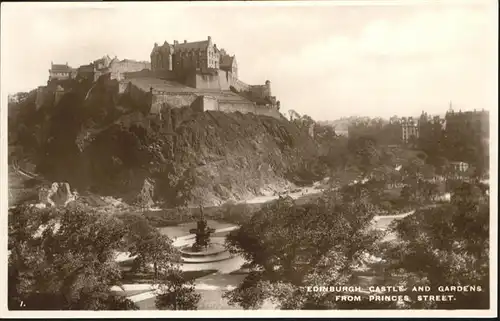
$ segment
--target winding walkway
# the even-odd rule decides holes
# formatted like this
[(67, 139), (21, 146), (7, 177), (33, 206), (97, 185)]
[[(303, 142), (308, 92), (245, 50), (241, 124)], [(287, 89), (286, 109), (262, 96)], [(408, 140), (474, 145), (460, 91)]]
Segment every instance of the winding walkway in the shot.
[[(123, 286), (123, 291), (138, 291), (145, 290), (146, 292), (133, 295), (127, 298), (134, 302), (138, 302), (153, 298), (157, 295), (158, 286), (150, 284), (127, 284)], [(195, 290), (223, 290), (223, 291), (235, 289), (237, 285), (243, 278), (241, 275), (240, 277), (232, 281), (233, 284), (220, 285), (216, 285), (202, 282), (197, 282), (194, 286)], [(113, 291), (122, 291), (121, 287), (115, 286), (110, 289)]]

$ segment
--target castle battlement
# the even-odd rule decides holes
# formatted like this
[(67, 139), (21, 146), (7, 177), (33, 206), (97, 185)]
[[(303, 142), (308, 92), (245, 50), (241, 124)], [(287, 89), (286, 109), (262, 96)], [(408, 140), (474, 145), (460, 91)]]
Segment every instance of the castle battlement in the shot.
[[(151, 114), (159, 114), (164, 106), (175, 108), (190, 106), (197, 100), (198, 104), (197, 110), (217, 110), (227, 112), (235, 111), (262, 114), (279, 118), (279, 102), (272, 94), (270, 80), (260, 85), (250, 85), (238, 79), (238, 67), (235, 55), (230, 55), (223, 49), (219, 49), (209, 35), (206, 40), (191, 42), (186, 41), (180, 42), (176, 40), (171, 45), (166, 41), (161, 45), (155, 43), (150, 55), (150, 62), (113, 58), (106, 55), (88, 64), (75, 69), (65, 64), (51, 64), (50, 79), (62, 80), (69, 79), (97, 81), (102, 75), (108, 75), (110, 79), (118, 80), (118, 94), (127, 95), (138, 105), (148, 109)], [(47, 96), (45, 91), (39, 89), (37, 106), (42, 106)], [(204, 97), (201, 101), (198, 97)]]

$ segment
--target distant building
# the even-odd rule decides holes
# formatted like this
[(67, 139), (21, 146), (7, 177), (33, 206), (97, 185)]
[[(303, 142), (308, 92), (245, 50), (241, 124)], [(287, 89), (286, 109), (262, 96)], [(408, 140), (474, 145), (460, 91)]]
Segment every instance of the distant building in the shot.
[(101, 58), (94, 61), (93, 64), (95, 66), (96, 70), (101, 70), (109, 67), (110, 64), (112, 60), (109, 56), (110, 55), (106, 55)]
[[(151, 69), (151, 63), (144, 61), (137, 61), (128, 59), (120, 60), (116, 57), (112, 59), (107, 55), (95, 61), (91, 64), (94, 69), (94, 80), (96, 80), (102, 75), (106, 74), (110, 74), (110, 79), (115, 79), (119, 81), (124, 79), (126, 73), (130, 73), (142, 71)], [(89, 69), (90, 72), (90, 66)]]
[(469, 111), (461, 112), (463, 111), (455, 112), (451, 107), (447, 112), (445, 118), (445, 125), (447, 129), (451, 132), (460, 130), (460, 128), (468, 128), (472, 131), (481, 132), (485, 137), (489, 137), (489, 112), (484, 110), (478, 111)]
[(419, 133), (420, 133), (418, 121), (417, 121), (412, 117), (403, 117), (400, 122), (401, 126), (402, 134), (402, 140), (405, 144), (411, 141), (412, 137), (416, 139), (417, 138), (419, 137)]
[(334, 130), (336, 135), (341, 136), (347, 137), (349, 136), (349, 132), (347, 128), (341, 126), (337, 126), (333, 128), (335, 129)]
[(419, 126), (421, 127), (425, 125), (431, 125), (435, 126), (439, 125), (440, 126), (436, 128), (441, 128), (443, 131), (446, 127), (446, 119), (438, 115), (433, 116), (426, 113), (427, 112), (422, 111), (422, 113), (419, 119)]
[(466, 172), (469, 168), (469, 164), (465, 162), (457, 161), (459, 162), (450, 162), (450, 165), (455, 172)]
[(51, 67), (49, 70), (49, 81), (54, 80), (65, 80), (74, 78), (76, 71), (67, 64), (69, 63), (63, 64), (53, 64), (51, 61)]

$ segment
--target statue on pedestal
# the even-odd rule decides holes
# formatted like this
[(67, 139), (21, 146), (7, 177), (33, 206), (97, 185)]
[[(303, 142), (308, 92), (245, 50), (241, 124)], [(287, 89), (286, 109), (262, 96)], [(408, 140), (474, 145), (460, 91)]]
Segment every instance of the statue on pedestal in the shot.
[(190, 232), (196, 235), (195, 242), (192, 247), (193, 251), (200, 251), (207, 248), (210, 242), (210, 235), (216, 230), (208, 227), (207, 220), (205, 219), (203, 209), (200, 204), (200, 218), (197, 223), (197, 229), (191, 229)]

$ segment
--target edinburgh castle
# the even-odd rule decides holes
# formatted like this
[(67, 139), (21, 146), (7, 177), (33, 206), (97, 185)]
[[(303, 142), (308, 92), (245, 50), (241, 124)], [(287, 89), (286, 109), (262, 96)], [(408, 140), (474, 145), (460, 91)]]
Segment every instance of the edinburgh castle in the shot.
[(78, 68), (72, 68), (67, 64), (52, 64), (49, 73), (49, 79), (47, 87), (39, 87), (38, 92), (37, 103), (39, 107), (48, 97), (55, 96), (56, 101), (62, 95), (64, 90), (59, 85), (60, 81), (71, 80), (81, 81), (86, 80), (95, 82), (102, 76), (118, 82), (119, 94), (129, 96), (137, 105), (146, 106), (151, 114), (159, 114), (165, 109), (172, 108), (191, 107), (201, 111), (210, 110), (259, 114), (278, 118), (282, 117), (279, 112), (280, 104), (272, 94), (270, 80), (261, 85), (249, 85), (238, 79), (238, 68), (236, 56), (227, 54), (225, 50), (218, 48), (209, 35), (208, 40), (191, 42), (185, 40), (181, 43), (174, 41), (172, 45), (165, 41), (162, 45), (154, 44), (150, 56), (150, 62), (127, 60), (120, 60), (106, 56)]

